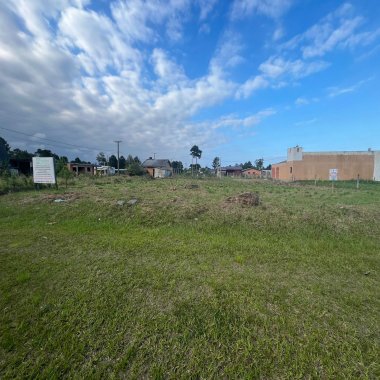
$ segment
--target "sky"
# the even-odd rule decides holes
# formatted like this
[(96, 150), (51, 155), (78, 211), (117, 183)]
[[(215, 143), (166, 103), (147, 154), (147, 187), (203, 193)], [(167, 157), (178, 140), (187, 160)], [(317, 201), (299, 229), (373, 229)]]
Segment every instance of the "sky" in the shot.
[(63, 0), (11, 0), (0, 2), (0, 134), (11, 146), (33, 152), (39, 148), (50, 149), (58, 154), (93, 162), (101, 150), (107, 155), (116, 154), (116, 140), (120, 140), (120, 154), (138, 156), (143, 160), (150, 156), (180, 160), (187, 166), (191, 163), (190, 149), (195, 143), (202, 151), (201, 166), (210, 166), (215, 155), (220, 157), (222, 165), (232, 165), (263, 157), (265, 165), (285, 159), (287, 148), (300, 144), (305, 151), (380, 150), (380, 0), (329, 1), (311, 0)]

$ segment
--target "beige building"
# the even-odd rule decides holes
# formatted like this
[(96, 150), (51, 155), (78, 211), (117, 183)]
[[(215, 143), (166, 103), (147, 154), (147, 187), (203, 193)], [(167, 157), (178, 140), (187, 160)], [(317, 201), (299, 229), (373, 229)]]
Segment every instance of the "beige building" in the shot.
[(272, 164), (272, 178), (288, 181), (297, 180), (329, 180), (333, 179), (342, 180), (349, 180), (356, 179), (359, 174), (360, 179), (380, 181), (380, 151), (374, 151), (370, 150), (366, 151), (318, 152), (304, 152), (302, 147), (297, 146), (288, 149), (287, 156), (287, 160), (276, 164)]

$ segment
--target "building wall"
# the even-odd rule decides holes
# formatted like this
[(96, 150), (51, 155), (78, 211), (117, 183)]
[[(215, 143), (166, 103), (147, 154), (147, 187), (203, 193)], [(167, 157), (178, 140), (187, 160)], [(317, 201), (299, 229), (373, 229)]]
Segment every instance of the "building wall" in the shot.
[(287, 162), (281, 162), (283, 163), (273, 164), (272, 167), (272, 179), (284, 180), (285, 181), (290, 180), (291, 178), (289, 175), (289, 166)]
[(374, 174), (373, 174), (375, 182), (376, 181), (380, 181), (380, 151), (376, 151), (375, 153), (374, 151)]
[(247, 169), (242, 172), (244, 176), (259, 176), (261, 175), (261, 171), (254, 169)]
[(67, 166), (68, 169), (73, 172), (77, 174), (83, 174), (94, 175), (94, 166), (92, 165), (80, 164), (72, 163), (68, 163)]
[(329, 169), (338, 169), (338, 180), (347, 180), (356, 179), (359, 173), (360, 178), (366, 180), (373, 180), (375, 177), (380, 179), (380, 152), (352, 152), (304, 153), (301, 161), (290, 161), (272, 165), (272, 177), (276, 179), (284, 180), (288, 181), (293, 180), (312, 180), (316, 179), (323, 180), (329, 180)]
[(149, 167), (147, 168), (146, 169), (146, 170), (151, 177), (154, 177), (154, 168)]
[(149, 167), (145, 168), (149, 175), (154, 178), (163, 178), (172, 176), (172, 169), (169, 164), (166, 168), (155, 168)]

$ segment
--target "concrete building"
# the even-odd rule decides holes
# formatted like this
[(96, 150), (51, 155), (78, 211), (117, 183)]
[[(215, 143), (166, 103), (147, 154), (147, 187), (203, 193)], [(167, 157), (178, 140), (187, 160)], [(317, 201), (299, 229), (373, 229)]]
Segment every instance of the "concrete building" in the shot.
[(356, 179), (359, 174), (360, 179), (380, 181), (380, 151), (352, 151), (330, 152), (304, 152), (302, 147), (297, 146), (288, 149), (287, 156), (287, 160), (276, 164), (272, 164), (272, 178), (286, 181), (301, 180), (330, 180), (334, 179), (339, 180), (349, 180)]
[(226, 167), (221, 167), (220, 170), (222, 176), (239, 177), (243, 176), (242, 175), (243, 169), (241, 166), (228, 166)]
[(162, 178), (169, 177), (173, 175), (173, 169), (170, 160), (166, 159), (153, 159), (150, 157), (149, 159), (145, 160), (142, 164), (143, 167), (150, 176), (154, 178)]
[(242, 173), (243, 177), (260, 178), (262, 173), (260, 172), (262, 171), (252, 168), (248, 168), (250, 169), (246, 169), (242, 170)]
[(94, 171), (95, 165), (91, 164), (83, 163), (79, 163), (71, 162), (67, 164), (67, 167), (69, 170), (77, 175), (81, 174), (94, 175)]

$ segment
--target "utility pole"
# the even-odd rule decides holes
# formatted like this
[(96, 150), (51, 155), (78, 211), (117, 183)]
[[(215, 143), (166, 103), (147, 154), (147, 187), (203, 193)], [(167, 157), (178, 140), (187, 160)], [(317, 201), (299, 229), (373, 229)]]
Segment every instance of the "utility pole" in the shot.
[(117, 163), (118, 175), (120, 175), (120, 171), (119, 158), (119, 145), (122, 141), (121, 140), (117, 140), (113, 142), (117, 143)]
[(156, 153), (154, 153), (154, 160), (156, 156)]

